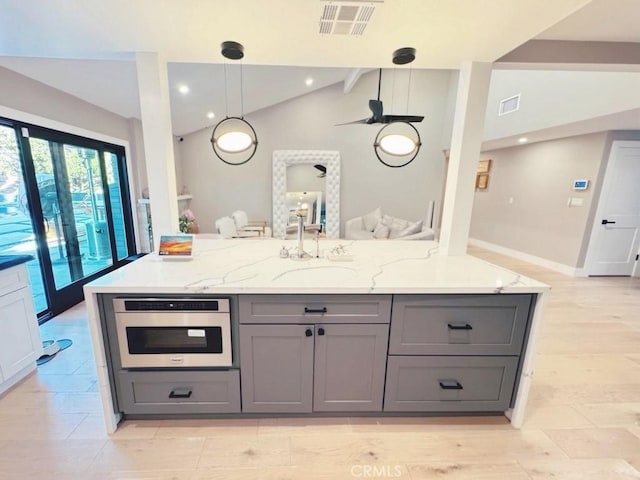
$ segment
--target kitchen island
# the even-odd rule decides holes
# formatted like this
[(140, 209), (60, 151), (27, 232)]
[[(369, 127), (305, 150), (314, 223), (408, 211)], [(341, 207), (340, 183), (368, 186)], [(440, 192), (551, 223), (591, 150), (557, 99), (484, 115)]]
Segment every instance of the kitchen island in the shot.
[[(123, 415), (179, 413), (183, 405), (187, 414), (234, 412), (236, 416), (262, 414), (398, 414), (505, 413), (515, 427), (521, 426), (532, 375), (536, 338), (549, 286), (468, 255), (448, 256), (439, 254), (437, 242), (319, 240), (319, 246), (308, 240), (306, 250), (314, 256), (303, 261), (280, 257), (281, 250), (294, 251), (295, 242), (265, 239), (220, 240), (195, 236), (193, 259), (169, 262), (152, 253), (84, 286), (107, 430), (113, 433)], [(113, 338), (111, 301), (120, 296), (199, 298), (229, 297), (232, 310), (234, 364), (230, 371), (179, 368), (150, 371), (123, 368), (117, 358), (118, 343)], [(225, 391), (234, 389), (221, 410), (212, 403), (210, 411), (194, 399), (154, 404), (153, 399), (138, 404), (136, 398), (157, 391), (154, 375), (183, 386), (207, 377), (211, 386), (229, 372)], [(345, 250), (340, 255), (334, 249), (341, 244)], [(293, 391), (301, 397), (287, 398)]]

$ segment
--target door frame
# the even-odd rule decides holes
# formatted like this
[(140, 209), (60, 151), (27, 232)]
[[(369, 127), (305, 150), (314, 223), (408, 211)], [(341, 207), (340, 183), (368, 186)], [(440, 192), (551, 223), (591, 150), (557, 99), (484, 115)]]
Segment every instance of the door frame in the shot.
[[(605, 210), (604, 200), (612, 187), (611, 183), (612, 181), (612, 155), (615, 154), (618, 147), (632, 147), (630, 146), (640, 147), (640, 140), (613, 140), (606, 161), (606, 168), (603, 176), (602, 187), (598, 195), (596, 211), (592, 222), (592, 226), (587, 251), (585, 257), (583, 276), (590, 276), (593, 269), (593, 264), (596, 258), (596, 241), (598, 238), (600, 225), (599, 220), (605, 215), (604, 208)], [(640, 276), (640, 269), (638, 266), (640, 262), (636, 261), (635, 265), (630, 276), (635, 277)]]
[[(131, 235), (127, 235), (127, 248), (131, 256), (138, 251), (138, 235), (137, 214), (134, 201), (129, 141), (118, 139), (32, 115), (10, 109), (0, 106), (0, 118), (5, 120), (1, 123), (16, 130), (26, 192), (31, 212), (33, 231), (37, 247), (37, 255), (48, 305), (48, 309), (39, 315), (39, 323), (43, 323), (53, 316), (59, 314), (77, 303), (77, 298), (83, 299), (83, 285), (127, 263), (126, 259), (118, 260), (113, 225), (108, 221), (110, 244), (112, 255), (112, 264), (107, 268), (86, 276), (61, 288), (56, 288), (51, 264), (51, 260), (45, 238), (44, 225), (39, 221), (43, 216), (36, 184), (32, 181), (35, 177), (35, 171), (32, 162), (25, 162), (25, 156), (31, 158), (30, 137), (44, 135), (44, 140), (98, 150), (104, 154), (117, 154), (125, 170), (118, 173), (122, 193), (129, 199), (129, 208), (122, 209), (126, 227), (131, 229)], [(104, 155), (98, 155), (101, 166), (101, 182), (105, 191), (105, 205), (110, 209), (111, 203), (108, 192)]]

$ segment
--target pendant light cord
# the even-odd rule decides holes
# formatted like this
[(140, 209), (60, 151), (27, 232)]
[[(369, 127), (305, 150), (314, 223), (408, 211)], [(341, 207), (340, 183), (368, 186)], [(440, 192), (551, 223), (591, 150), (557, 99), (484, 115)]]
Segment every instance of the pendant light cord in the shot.
[(394, 105), (395, 97), (395, 90), (396, 72), (396, 68), (393, 69), (392, 84), (392, 88), (391, 107), (391, 113), (395, 113)]
[(409, 75), (408, 89), (406, 105), (406, 110), (405, 114), (409, 115), (408, 114), (409, 110), (409, 103), (411, 86), (412, 74), (412, 67), (410, 64), (409, 70), (410, 68)]
[(229, 117), (228, 102), (227, 80), (227, 69), (226, 60), (223, 65), (224, 67), (224, 76), (225, 96), (225, 103), (226, 115), (227, 119)]
[(240, 84), (241, 84), (240, 88), (241, 112), (241, 116), (240, 118), (244, 119), (243, 95), (243, 63), (241, 60), (240, 65)]

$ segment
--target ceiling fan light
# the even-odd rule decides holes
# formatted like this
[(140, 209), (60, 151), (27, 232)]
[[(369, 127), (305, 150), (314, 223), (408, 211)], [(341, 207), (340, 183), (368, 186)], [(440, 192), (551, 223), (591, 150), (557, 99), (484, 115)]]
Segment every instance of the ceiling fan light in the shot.
[(395, 156), (405, 156), (411, 154), (416, 150), (417, 146), (416, 142), (410, 137), (400, 134), (389, 134), (382, 137), (379, 142), (380, 148), (387, 154)]
[(215, 140), (216, 146), (221, 150), (228, 153), (239, 153), (248, 150), (252, 145), (254, 143), (252, 137), (247, 133), (240, 131), (230, 131), (223, 134)]

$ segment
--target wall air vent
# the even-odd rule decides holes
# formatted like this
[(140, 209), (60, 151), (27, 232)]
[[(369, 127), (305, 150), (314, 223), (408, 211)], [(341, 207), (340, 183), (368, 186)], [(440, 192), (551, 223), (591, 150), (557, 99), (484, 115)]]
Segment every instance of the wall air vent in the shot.
[(500, 101), (498, 115), (500, 116), (511, 113), (515, 112), (519, 109), (520, 99), (520, 94), (504, 99)]
[(322, 9), (319, 22), (319, 33), (323, 35), (341, 35), (362, 36), (376, 8), (376, 4), (381, 4), (385, 0), (320, 0)]

